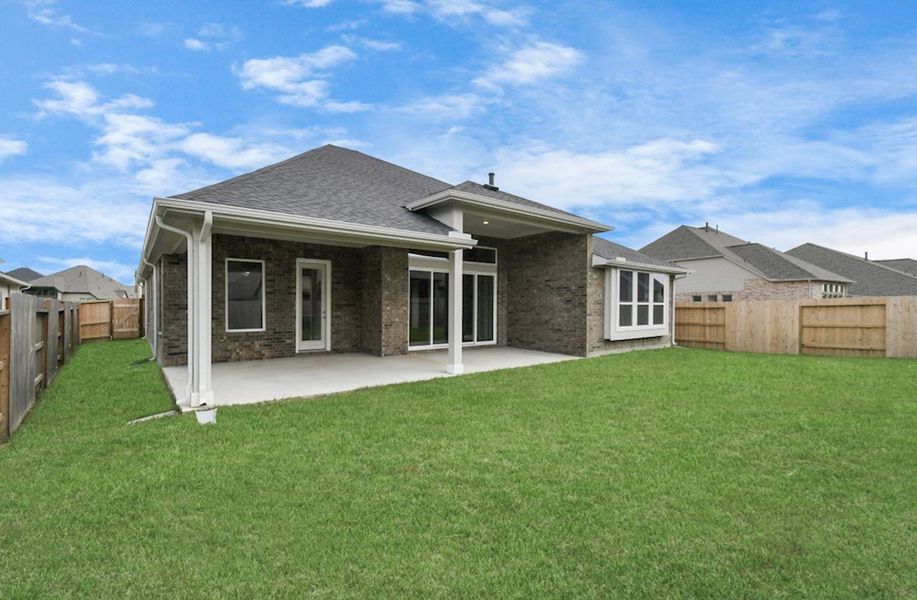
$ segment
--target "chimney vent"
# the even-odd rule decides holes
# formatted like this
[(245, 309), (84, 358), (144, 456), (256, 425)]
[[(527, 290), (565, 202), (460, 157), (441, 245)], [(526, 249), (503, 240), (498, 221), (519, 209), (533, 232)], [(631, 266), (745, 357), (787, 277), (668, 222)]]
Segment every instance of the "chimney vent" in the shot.
[(494, 191), (497, 191), (499, 188), (494, 184), (495, 180), (495, 172), (488, 172), (488, 183), (483, 186), (487, 189)]
[(867, 251), (865, 252), (864, 253), (864, 258), (867, 262), (869, 260), (868, 255), (868, 251)]
[(709, 222), (705, 222), (705, 227), (704, 225), (705, 232), (709, 232)]

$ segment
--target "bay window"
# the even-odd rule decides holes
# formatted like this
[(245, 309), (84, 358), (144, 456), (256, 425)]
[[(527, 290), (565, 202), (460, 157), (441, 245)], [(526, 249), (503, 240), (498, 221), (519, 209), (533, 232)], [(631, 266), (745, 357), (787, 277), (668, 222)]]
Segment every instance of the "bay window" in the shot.
[(627, 269), (607, 269), (606, 274), (605, 335), (606, 339), (627, 339), (667, 335), (668, 314), (667, 303), (669, 292), (669, 274)]

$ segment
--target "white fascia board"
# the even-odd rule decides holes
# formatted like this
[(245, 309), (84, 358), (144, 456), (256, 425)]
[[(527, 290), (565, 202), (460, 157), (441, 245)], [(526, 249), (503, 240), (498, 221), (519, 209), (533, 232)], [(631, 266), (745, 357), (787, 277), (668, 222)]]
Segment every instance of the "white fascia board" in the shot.
[(608, 259), (594, 254), (592, 257), (592, 263), (593, 267), (619, 268), (632, 269), (672, 274), (685, 274), (694, 273), (691, 270), (677, 267), (670, 267), (648, 263), (644, 263), (626, 260)]
[[(179, 199), (154, 198), (142, 252), (145, 259), (149, 259), (148, 253), (157, 233), (154, 217), (166, 211), (189, 214), (203, 214), (209, 210), (216, 219), (243, 225), (248, 224), (306, 233), (310, 232), (326, 236), (331, 235), (358, 240), (365, 243), (381, 243), (385, 245), (419, 245), (440, 250), (469, 249), (476, 245), (477, 241), (467, 234), (451, 231), (446, 234), (432, 234), (399, 229), (278, 213), (269, 211)], [(142, 260), (138, 268), (138, 273), (142, 274), (144, 267)]]
[(608, 225), (573, 215), (569, 215), (539, 208), (527, 206), (468, 192), (456, 190), (445, 190), (436, 194), (413, 201), (405, 205), (408, 210), (415, 211), (427, 208), (451, 201), (459, 202), (466, 205), (488, 209), (494, 209), (517, 215), (583, 228), (596, 233), (612, 231), (614, 228)]
[(29, 283), (19, 280), (7, 274), (0, 272), (0, 280), (4, 281), (10, 284), (19, 286), (20, 287), (28, 287)]

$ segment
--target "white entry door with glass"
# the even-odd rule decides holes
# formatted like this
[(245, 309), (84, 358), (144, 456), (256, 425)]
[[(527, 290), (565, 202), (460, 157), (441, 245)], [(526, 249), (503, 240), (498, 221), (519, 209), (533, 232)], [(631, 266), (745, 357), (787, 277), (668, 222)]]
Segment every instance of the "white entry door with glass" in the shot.
[(331, 262), (326, 261), (299, 259), (297, 263), (296, 294), (296, 308), (297, 334), (296, 347), (298, 351), (330, 350)]
[[(447, 258), (436, 253), (409, 254), (409, 349), (444, 347), (448, 344), (448, 302), (450, 281)], [(477, 248), (465, 252), (462, 283), (462, 345), (483, 345), (496, 343), (496, 308), (497, 304), (496, 271), (496, 250), (488, 248)]]

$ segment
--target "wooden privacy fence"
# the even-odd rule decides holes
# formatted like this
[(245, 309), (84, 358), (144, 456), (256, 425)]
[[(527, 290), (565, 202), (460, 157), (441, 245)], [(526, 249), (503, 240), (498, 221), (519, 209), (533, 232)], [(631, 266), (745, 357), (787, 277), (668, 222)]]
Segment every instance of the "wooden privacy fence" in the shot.
[(33, 406), (40, 394), (48, 385), (79, 343), (79, 312), (76, 304), (15, 293), (11, 297), (9, 310), (0, 311), (0, 441), (5, 441), (14, 433)]
[(80, 337), (82, 341), (105, 339), (129, 339), (143, 337), (142, 325), (143, 299), (123, 299), (121, 300), (84, 302), (80, 304)]
[(917, 296), (812, 300), (787, 300), (676, 304), (676, 341), (679, 345), (732, 351), (843, 356), (868, 356), (917, 358)]

